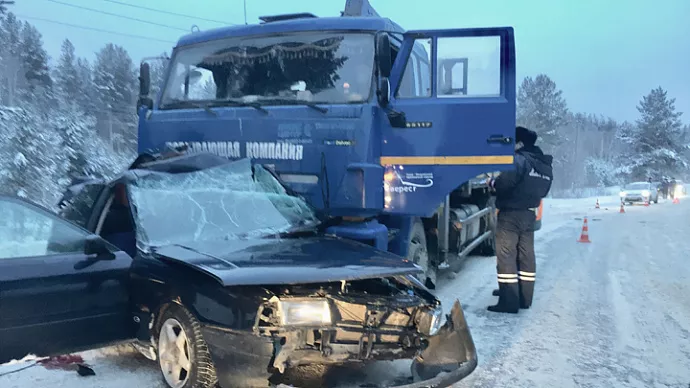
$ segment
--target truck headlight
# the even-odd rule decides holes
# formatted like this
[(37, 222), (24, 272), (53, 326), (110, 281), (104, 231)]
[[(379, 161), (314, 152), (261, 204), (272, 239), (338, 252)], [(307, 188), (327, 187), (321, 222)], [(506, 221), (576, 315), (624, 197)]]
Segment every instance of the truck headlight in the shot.
[(277, 303), (281, 326), (317, 326), (330, 325), (332, 322), (330, 307), (327, 299), (317, 298), (310, 298), (306, 299), (280, 300)]
[(441, 305), (435, 308), (430, 308), (422, 310), (419, 313), (417, 324), (418, 330), (423, 334), (430, 336), (434, 335), (438, 332), (442, 325), (443, 311)]

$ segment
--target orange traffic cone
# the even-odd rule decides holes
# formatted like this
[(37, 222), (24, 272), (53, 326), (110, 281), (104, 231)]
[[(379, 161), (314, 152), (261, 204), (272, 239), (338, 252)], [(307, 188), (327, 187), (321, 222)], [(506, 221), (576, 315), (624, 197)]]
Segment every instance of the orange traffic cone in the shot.
[(585, 243), (591, 243), (590, 239), (589, 241), (588, 230), (587, 218), (585, 215), (584, 220), (581, 235), (578, 241), (576, 242)]
[(600, 209), (600, 205), (598, 199), (599, 198), (597, 198), (595, 206), (595, 209)]
[(621, 202), (620, 210), (619, 213), (625, 213), (624, 206), (623, 202)]
[(673, 199), (673, 204), (678, 204), (680, 203), (679, 198), (677, 198), (677, 197)]
[(645, 200), (644, 206), (648, 207), (649, 205), (650, 207), (650, 203), (648, 198), (647, 200)]

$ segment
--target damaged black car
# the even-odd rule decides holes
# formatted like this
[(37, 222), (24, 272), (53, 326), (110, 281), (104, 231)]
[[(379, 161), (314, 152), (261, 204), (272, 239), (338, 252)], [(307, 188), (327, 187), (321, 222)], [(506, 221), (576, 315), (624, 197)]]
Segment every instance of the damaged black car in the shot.
[[(158, 363), (164, 380), (171, 388), (264, 387), (292, 380), (291, 373), (310, 366), (344, 366), (409, 360), (402, 379), (377, 381), (378, 386), (445, 387), (469, 374), (476, 366), (476, 352), (459, 303), (455, 303), (449, 315), (444, 316), (439, 300), (413, 276), (422, 270), (407, 260), (364, 244), (327, 235), (325, 226), (338, 220), (323, 220), (301, 197), (289, 191), (271, 171), (246, 159), (235, 161), (204, 153), (169, 157), (150, 157), (111, 180), (79, 181), (70, 188), (61, 202), (59, 217), (49, 211), (16, 198), (0, 197), (0, 233), (6, 240), (0, 246), (0, 363), (32, 354), (51, 355), (100, 347), (120, 342), (131, 342), (146, 356)], [(334, 386), (337, 382), (319, 380), (315, 386)], [(373, 379), (362, 371), (362, 380)]]

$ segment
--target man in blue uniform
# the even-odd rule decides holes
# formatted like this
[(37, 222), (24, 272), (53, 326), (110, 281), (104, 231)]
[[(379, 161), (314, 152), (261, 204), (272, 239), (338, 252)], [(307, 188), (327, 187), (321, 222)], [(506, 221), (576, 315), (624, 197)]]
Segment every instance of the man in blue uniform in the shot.
[(498, 293), (499, 299), (497, 305), (487, 307), (491, 312), (517, 313), (520, 308), (527, 309), (532, 305), (536, 272), (536, 264), (534, 246), (535, 210), (550, 190), (553, 178), (552, 163), (553, 159), (551, 155), (545, 155), (539, 147), (535, 145), (538, 136), (535, 132), (523, 127), (516, 127), (516, 152), (514, 162), (515, 169), (502, 173), (489, 183), (495, 191), (496, 199), (496, 206), (499, 211), (496, 229), (497, 272), (499, 287)]

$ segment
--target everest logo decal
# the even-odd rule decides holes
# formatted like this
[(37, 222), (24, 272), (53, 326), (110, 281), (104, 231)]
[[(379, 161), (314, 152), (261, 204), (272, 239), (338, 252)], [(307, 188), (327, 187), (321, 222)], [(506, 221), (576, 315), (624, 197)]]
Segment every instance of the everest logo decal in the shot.
[[(405, 193), (416, 192), (418, 188), (428, 188), (434, 185), (433, 173), (407, 173), (403, 176), (400, 172), (394, 170), (389, 176), (397, 178), (399, 185), (393, 185), (392, 182), (388, 182), (384, 183), (384, 188), (386, 192), (399, 193)], [(393, 180), (391, 179), (386, 179), (386, 181)]]

